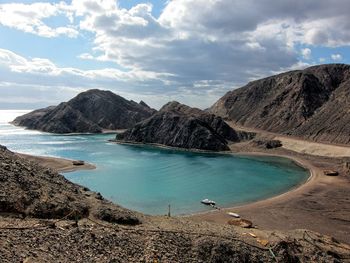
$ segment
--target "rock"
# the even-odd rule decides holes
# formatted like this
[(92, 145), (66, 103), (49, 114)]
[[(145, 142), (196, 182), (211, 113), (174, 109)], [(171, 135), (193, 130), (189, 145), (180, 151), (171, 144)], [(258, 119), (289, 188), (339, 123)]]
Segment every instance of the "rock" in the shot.
[(350, 175), (350, 160), (346, 159), (345, 159), (343, 164), (344, 170), (346, 174)]
[(268, 149), (272, 149), (275, 148), (282, 147), (282, 145), (281, 141), (277, 140), (270, 140), (265, 143), (265, 147)]
[(95, 212), (94, 216), (99, 219), (107, 222), (120, 224), (131, 225), (136, 225), (141, 223), (139, 219), (131, 213), (126, 212), (128, 211), (122, 210), (113, 209), (106, 207), (101, 207)]
[(0, 145), (0, 151), (6, 151), (7, 149), (7, 147)]
[(259, 139), (261, 140), (254, 140), (252, 141), (253, 145), (259, 146), (268, 149), (272, 149), (280, 147), (282, 147), (282, 144), (280, 140), (263, 140)]
[(151, 109), (145, 102), (141, 100), (139, 103), (141, 105), (149, 109)]
[(263, 246), (267, 246), (269, 243), (269, 241), (265, 239), (259, 239), (258, 237), (257, 242), (259, 243)]
[(331, 64), (327, 65), (314, 66), (303, 70), (292, 71), (251, 82), (243, 87), (229, 92), (217, 101), (208, 111), (243, 126), (265, 130), (278, 133), (282, 133), (322, 142), (326, 142), (350, 144), (350, 113), (350, 66), (342, 64)]
[(133, 101), (129, 101), (109, 91), (105, 91), (94, 89), (79, 94), (68, 102), (64, 102), (59, 105), (37, 110), (16, 118), (12, 123), (16, 125), (23, 126), (32, 129), (55, 133), (100, 133), (104, 129), (114, 130), (117, 129), (123, 129), (131, 127), (138, 122), (143, 120), (149, 117), (156, 112), (144, 103), (140, 104)]
[(123, 133), (117, 135), (116, 140), (124, 142), (149, 143), (160, 144), (168, 146), (189, 149), (196, 149), (212, 151), (224, 151), (229, 150), (228, 141), (234, 142), (238, 142), (244, 138), (250, 137), (244, 132), (238, 132), (234, 130), (220, 117), (205, 112), (199, 109), (190, 107), (176, 102), (170, 102), (162, 107), (160, 111), (144, 121), (137, 124)]
[(72, 161), (72, 164), (76, 166), (80, 166), (85, 164), (86, 163), (82, 160), (76, 160)]
[(338, 176), (339, 175), (338, 171), (330, 170), (325, 170), (324, 173), (325, 175), (330, 176)]
[(231, 219), (233, 220), (229, 220), (228, 223), (229, 225), (233, 225), (238, 226), (245, 228), (252, 228), (253, 224), (251, 221), (244, 219)]

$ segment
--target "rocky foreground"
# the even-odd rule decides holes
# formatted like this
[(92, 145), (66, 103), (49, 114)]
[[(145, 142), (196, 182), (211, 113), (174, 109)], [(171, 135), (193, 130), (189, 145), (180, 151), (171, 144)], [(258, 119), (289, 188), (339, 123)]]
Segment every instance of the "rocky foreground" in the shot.
[(24, 218), (30, 217), (50, 219), (60, 219), (64, 217), (69, 219), (84, 218), (91, 216), (97, 219), (124, 224), (139, 224), (140, 220), (135, 213), (111, 203), (103, 198), (100, 194), (92, 192), (88, 189), (74, 184), (67, 180), (61, 175), (51, 169), (42, 167), (36, 163), (19, 157), (1, 145), (0, 152), (0, 213), (12, 216)]
[(326, 142), (346, 144), (350, 144), (350, 69), (350, 65), (338, 64), (330, 64), (311, 67), (304, 70), (299, 70), (288, 72), (251, 82), (241, 88), (229, 92), (216, 102), (210, 109), (211, 112), (245, 127), (256, 128), (268, 131), (296, 136), (321, 142)]
[(350, 257), (350, 248), (332, 239), (310, 231), (296, 231), (285, 233), (243, 229), (230, 225), (220, 225), (205, 223), (196, 223), (185, 218), (151, 217), (127, 210), (104, 200), (102, 196), (69, 182), (56, 172), (21, 158), (1, 146), (0, 156), (0, 262), (7, 262), (277, 262), (346, 262)]
[(251, 133), (234, 131), (222, 118), (208, 113), (196, 108), (192, 108), (174, 101), (166, 104), (155, 114), (149, 118), (137, 124), (123, 133), (116, 136), (117, 141), (122, 142), (157, 144), (173, 147), (188, 149), (193, 149), (213, 151), (225, 151), (229, 150), (228, 142), (239, 142), (243, 140), (250, 139), (255, 135)]
[(16, 118), (13, 122), (13, 124), (31, 129), (54, 133), (100, 133), (105, 129), (109, 130), (124, 129), (131, 127), (138, 122), (150, 117), (155, 111), (142, 101), (139, 104), (133, 101), (129, 101), (109, 91), (94, 89), (81, 93), (74, 98), (67, 102), (63, 102), (57, 106), (53, 106), (37, 110)]

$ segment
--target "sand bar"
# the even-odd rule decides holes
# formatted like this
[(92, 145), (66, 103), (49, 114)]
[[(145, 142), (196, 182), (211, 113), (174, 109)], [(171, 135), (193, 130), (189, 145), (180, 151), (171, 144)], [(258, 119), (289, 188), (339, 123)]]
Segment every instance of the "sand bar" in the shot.
[(89, 170), (94, 169), (97, 167), (95, 165), (84, 162), (84, 164), (80, 165), (74, 165), (73, 162), (74, 160), (67, 159), (54, 157), (39, 156), (35, 156), (26, 154), (16, 153), (19, 156), (28, 160), (37, 162), (41, 165), (45, 167), (57, 170), (59, 172), (72, 172), (78, 170)]

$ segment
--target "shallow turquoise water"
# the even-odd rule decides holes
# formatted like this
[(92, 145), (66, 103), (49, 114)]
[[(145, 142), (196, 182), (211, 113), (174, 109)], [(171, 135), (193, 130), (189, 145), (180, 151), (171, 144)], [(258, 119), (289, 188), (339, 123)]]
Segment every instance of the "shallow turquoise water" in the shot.
[(96, 165), (98, 169), (89, 171), (80, 171), (64, 174), (68, 179), (102, 193), (105, 197), (125, 207), (150, 214), (166, 214), (170, 203), (172, 214), (182, 214), (203, 211), (211, 209), (200, 204), (200, 200), (208, 198), (216, 201), (219, 206), (230, 206), (250, 202), (269, 197), (285, 192), (306, 180), (308, 176), (308, 172), (287, 159), (272, 157), (249, 157), (215, 154), (194, 153), (162, 149), (146, 146), (128, 146), (109, 143), (108, 139), (114, 138), (114, 135), (76, 135), (72, 136), (52, 135), (33, 131), (29, 131), (5, 123), (20, 112), (8, 112), (0, 111), (0, 143), (12, 150), (30, 154), (45, 155), (85, 160)]

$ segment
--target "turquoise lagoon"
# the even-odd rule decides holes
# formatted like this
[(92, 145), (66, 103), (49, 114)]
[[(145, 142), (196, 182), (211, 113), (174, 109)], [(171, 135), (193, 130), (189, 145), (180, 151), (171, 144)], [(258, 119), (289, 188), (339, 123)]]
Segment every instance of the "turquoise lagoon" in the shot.
[(172, 214), (187, 214), (212, 209), (199, 203), (201, 199), (208, 198), (216, 201), (219, 206), (226, 207), (243, 204), (271, 197), (285, 192), (307, 180), (309, 172), (288, 159), (273, 157), (249, 157), (233, 155), (198, 153), (164, 149), (148, 146), (135, 146), (110, 143), (108, 139), (113, 139), (116, 135), (55, 135), (32, 131), (13, 126), (6, 123), (26, 111), (0, 111), (0, 144), (7, 146), (10, 150), (37, 155), (43, 155), (76, 159), (81, 159), (96, 165), (98, 169), (87, 171), (80, 171), (64, 174), (65, 177), (74, 182), (88, 187), (92, 190), (100, 192), (108, 199), (125, 207), (149, 214), (166, 214), (170, 203)]

